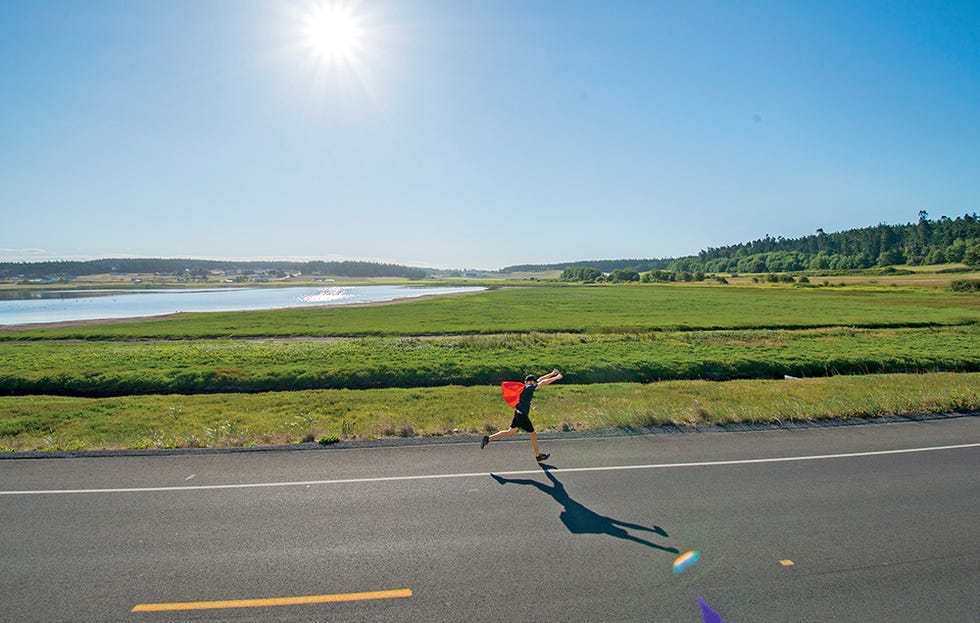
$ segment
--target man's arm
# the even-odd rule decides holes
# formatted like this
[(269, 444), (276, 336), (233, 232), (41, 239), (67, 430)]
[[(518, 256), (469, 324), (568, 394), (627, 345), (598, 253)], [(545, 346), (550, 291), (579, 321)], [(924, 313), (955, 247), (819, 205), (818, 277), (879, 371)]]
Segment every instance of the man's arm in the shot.
[(564, 377), (556, 368), (554, 371), (544, 376), (540, 377), (537, 381), (537, 385), (540, 386), (547, 385), (559, 380)]

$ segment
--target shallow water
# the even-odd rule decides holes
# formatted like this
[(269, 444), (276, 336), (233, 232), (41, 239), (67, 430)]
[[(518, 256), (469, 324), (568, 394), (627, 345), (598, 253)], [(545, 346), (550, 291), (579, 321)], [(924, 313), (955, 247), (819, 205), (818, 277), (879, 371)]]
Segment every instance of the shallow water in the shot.
[(0, 304), (0, 325), (11, 325), (152, 316), (182, 312), (202, 312), (260, 310), (308, 306), (324, 306), (357, 303), (380, 302), (431, 295), (478, 291), (484, 289), (479, 287), (426, 287), (377, 285), (373, 286), (287, 287), (283, 288), (202, 288), (151, 290), (76, 290), (44, 291), (34, 290), (8, 291)]

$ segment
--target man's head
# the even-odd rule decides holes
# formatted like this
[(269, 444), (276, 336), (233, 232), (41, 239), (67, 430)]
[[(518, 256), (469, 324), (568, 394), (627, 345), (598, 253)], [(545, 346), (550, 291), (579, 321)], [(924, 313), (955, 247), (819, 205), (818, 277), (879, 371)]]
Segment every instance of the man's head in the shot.
[(524, 384), (533, 383), (536, 381), (536, 377), (534, 375), (530, 374), (525, 377)]

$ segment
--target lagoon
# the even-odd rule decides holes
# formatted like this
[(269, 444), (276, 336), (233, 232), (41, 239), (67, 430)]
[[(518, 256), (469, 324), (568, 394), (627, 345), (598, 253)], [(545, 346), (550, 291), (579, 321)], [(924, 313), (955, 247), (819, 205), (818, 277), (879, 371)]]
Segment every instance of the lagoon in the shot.
[(205, 312), (263, 310), (298, 307), (340, 305), (389, 301), (426, 296), (481, 291), (483, 287), (429, 287), (375, 285), (367, 286), (233, 288), (196, 288), (129, 290), (30, 290), (5, 291), (0, 302), (0, 325), (13, 325), (156, 316), (180, 312)]

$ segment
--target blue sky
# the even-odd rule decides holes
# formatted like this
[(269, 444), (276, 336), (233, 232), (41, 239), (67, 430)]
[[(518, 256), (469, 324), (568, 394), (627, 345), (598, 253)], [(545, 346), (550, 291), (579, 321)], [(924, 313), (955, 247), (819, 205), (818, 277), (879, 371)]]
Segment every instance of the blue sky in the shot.
[[(935, 218), (977, 212), (980, 196), (980, 4), (973, 2), (661, 2), (525, 0), (387, 0), (352, 2), (215, 0), (3, 1), (0, 11), (0, 261), (109, 257), (348, 258), (445, 268), (482, 268), (588, 259), (674, 257), (770, 235), (788, 238), (878, 224), (914, 222), (922, 209)], [(342, 5), (356, 26), (356, 37), (342, 58), (325, 59), (310, 48), (305, 19), (320, 5)]]

